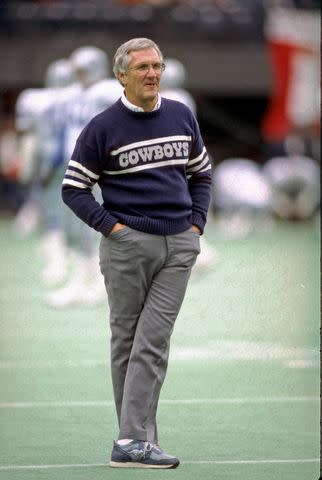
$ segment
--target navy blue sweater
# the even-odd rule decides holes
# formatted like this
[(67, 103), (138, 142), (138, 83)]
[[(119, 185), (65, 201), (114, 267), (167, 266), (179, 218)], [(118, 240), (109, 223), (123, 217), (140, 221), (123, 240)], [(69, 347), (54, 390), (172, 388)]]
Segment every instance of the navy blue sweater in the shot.
[[(162, 98), (160, 109), (150, 112), (135, 112), (127, 108), (120, 99), (110, 107), (92, 119), (79, 136), (63, 181), (62, 192), (63, 200), (84, 222), (107, 237), (114, 225), (119, 222), (137, 230), (152, 234), (167, 235), (179, 233), (189, 228), (195, 223), (203, 233), (211, 192), (211, 165), (201, 137), (197, 122), (189, 108), (179, 102)], [(96, 181), (102, 189), (103, 205), (97, 203), (91, 191)]]

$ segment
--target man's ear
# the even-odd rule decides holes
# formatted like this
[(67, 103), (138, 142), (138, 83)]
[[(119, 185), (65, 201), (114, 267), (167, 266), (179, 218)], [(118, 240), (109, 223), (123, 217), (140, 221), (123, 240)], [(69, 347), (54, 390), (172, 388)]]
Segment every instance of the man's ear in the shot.
[(126, 73), (122, 72), (120, 72), (118, 76), (118, 78), (123, 87), (125, 87), (126, 83)]

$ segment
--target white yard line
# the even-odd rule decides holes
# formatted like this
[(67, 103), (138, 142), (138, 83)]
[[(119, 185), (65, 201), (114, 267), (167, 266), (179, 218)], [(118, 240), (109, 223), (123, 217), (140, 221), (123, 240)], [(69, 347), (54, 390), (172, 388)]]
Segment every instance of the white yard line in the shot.
[[(235, 340), (211, 340), (202, 346), (196, 346), (184, 347), (174, 346), (170, 353), (170, 359), (175, 362), (198, 361), (210, 361), (214, 362), (233, 361), (264, 361), (269, 362), (276, 361), (280, 361), (289, 368), (319, 368), (319, 350), (315, 348), (293, 347), (266, 342), (258, 342)], [(4, 360), (0, 361), (0, 369), (22, 369), (45, 368), (55, 368), (59, 367), (70, 368), (75, 368), (108, 367), (109, 363), (108, 357), (104, 358), (96, 359), (54, 360)]]
[[(310, 458), (306, 459), (281, 459), (241, 460), (211, 460), (181, 461), (181, 464), (192, 465), (200, 465), (204, 464), (209, 465), (247, 465), (270, 464), (296, 464), (319, 463), (320, 459), (318, 458)], [(78, 464), (69, 464), (35, 465), (0, 465), (0, 471), (21, 470), (31, 470), (54, 469), (62, 469), (83, 468), (108, 467), (108, 462), (106, 463)]]
[(77, 360), (73, 361), (71, 360), (61, 361), (51, 360), (53, 361), (45, 360), (12, 360), (7, 360), (0, 361), (0, 369), (19, 369), (54, 368), (61, 367), (74, 368), (95, 367), (99, 367), (101, 366), (108, 367), (108, 360), (101, 360), (90, 359), (86, 360)]
[(316, 463), (321, 460), (318, 458), (311, 459), (276, 459), (254, 460), (226, 460), (218, 461), (214, 460), (194, 461), (183, 461), (180, 463), (187, 464), (236, 464), (240, 465), (245, 464), (269, 464), (292, 463), (300, 464), (311, 463)]
[[(254, 404), (281, 403), (317, 402), (320, 400), (319, 396), (276, 396), (272, 397), (253, 397), (231, 398), (201, 398), (179, 399), (161, 399), (159, 403), (162, 405), (200, 405), (225, 404), (229, 405)], [(114, 407), (114, 401), (25, 401), (21, 402), (0, 402), (0, 409), (31, 408), (63, 408), (86, 407)]]
[(70, 464), (36, 465), (0, 465), (0, 471), (19, 470), (29, 470), (52, 469), (60, 469), (81, 468), (86, 468), (105, 467), (107, 466), (107, 462), (106, 464), (101, 463), (97, 464), (93, 463), (94, 464)]

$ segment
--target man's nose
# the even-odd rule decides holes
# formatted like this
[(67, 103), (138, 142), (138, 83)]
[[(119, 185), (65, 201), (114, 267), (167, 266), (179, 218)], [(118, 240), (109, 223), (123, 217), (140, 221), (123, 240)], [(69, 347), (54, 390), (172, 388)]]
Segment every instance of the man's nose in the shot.
[(152, 72), (152, 75), (157, 75), (157, 73), (153, 65), (148, 65), (148, 68), (147, 75), (151, 75)]

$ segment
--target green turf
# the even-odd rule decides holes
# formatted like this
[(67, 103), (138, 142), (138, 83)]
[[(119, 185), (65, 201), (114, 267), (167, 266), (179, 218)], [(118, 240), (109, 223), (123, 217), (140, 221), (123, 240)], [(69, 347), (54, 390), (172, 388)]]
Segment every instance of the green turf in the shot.
[[(248, 239), (229, 241), (218, 235), (215, 223), (210, 219), (206, 237), (217, 249), (219, 260), (212, 269), (193, 273), (185, 301), (174, 329), (170, 363), (158, 413), (161, 446), (179, 456), (183, 463), (174, 471), (119, 470), (106, 467), (113, 439), (117, 435), (115, 411), (111, 404), (61, 405), (61, 402), (111, 402), (112, 398), (109, 364), (108, 308), (105, 304), (93, 309), (79, 308), (58, 311), (48, 308), (43, 300), (46, 290), (39, 280), (42, 262), (37, 253), (38, 233), (23, 239), (15, 234), (9, 221), (0, 221), (0, 246), (2, 265), (0, 276), (1, 327), (0, 354), (0, 405), (9, 404), (0, 411), (0, 480), (154, 479), (203, 480), (240, 478), (246, 480), (314, 480), (318, 478), (318, 462), (303, 461), (319, 457), (319, 252), (320, 240), (317, 222), (303, 225), (279, 224), (271, 232), (253, 233)], [(11, 465), (66, 465), (66, 467), (28, 470), (1, 469)], [(28, 402), (57, 402), (53, 405), (33, 404)], [(15, 402), (27, 402), (19, 408), (14, 408)], [(78, 464), (93, 465), (86, 467), (69, 467)], [(227, 463), (190, 463), (199, 461)], [(171, 400), (188, 402), (175, 404)]]

